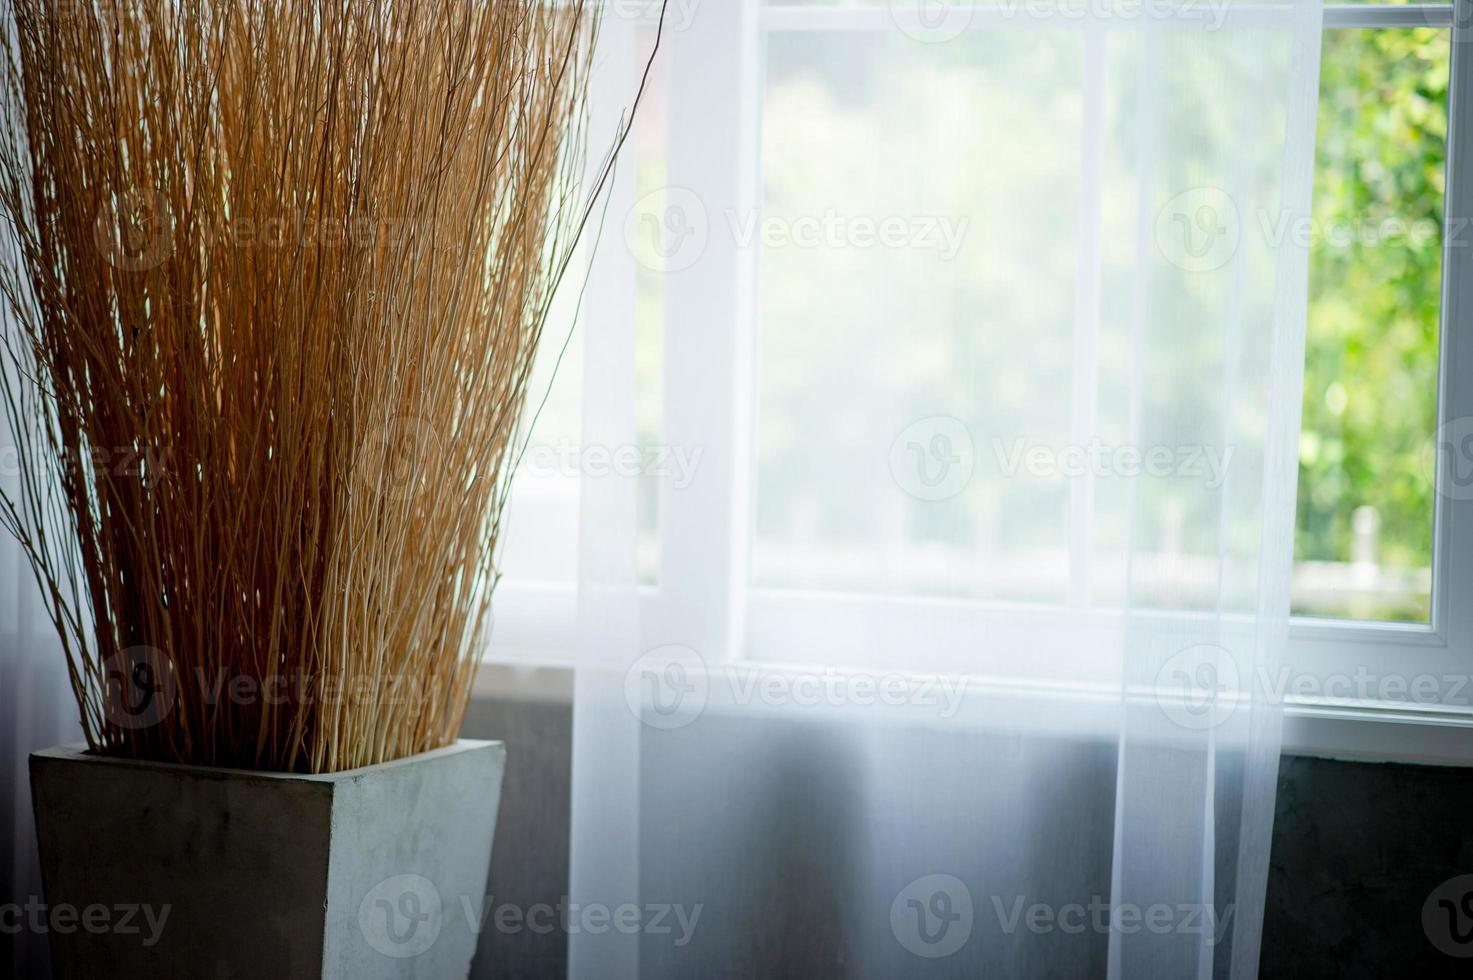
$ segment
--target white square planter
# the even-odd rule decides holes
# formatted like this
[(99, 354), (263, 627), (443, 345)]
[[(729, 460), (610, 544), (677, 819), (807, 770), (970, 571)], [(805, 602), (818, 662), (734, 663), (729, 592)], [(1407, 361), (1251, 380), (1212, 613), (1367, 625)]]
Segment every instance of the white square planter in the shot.
[[(485, 893), (505, 758), (504, 743), (462, 740), (449, 747), (381, 765), (325, 775), (283, 774), (174, 765), (100, 757), (73, 746), (33, 753), (31, 775), (46, 901), (51, 910), (67, 907), (75, 928), (51, 933), (53, 964), (58, 980), (207, 978), (465, 978), (475, 951), (479, 910)], [(88, 908), (108, 908), (107, 928), (87, 928)], [(159, 927), (135, 911), (128, 931), (119, 925), (128, 908), (146, 907)]]

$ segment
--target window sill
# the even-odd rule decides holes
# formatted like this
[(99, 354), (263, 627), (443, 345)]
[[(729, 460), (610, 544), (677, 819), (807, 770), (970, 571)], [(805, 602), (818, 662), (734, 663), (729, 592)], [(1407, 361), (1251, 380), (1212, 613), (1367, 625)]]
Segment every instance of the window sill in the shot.
[[(1375, 763), (1395, 763), (1473, 767), (1473, 709), (1412, 706), (1393, 702), (1289, 697), (1285, 702), (1282, 754)], [(572, 706), (574, 670), (565, 662), (539, 662), (503, 657), (499, 662), (484, 662), (477, 676), (472, 697), (487, 700), (510, 699)], [(772, 712), (772, 707), (727, 706), (728, 712), (745, 713)], [(1040, 697), (1070, 697), (1064, 692), (1034, 692)]]
[(1473, 766), (1473, 709), (1414, 706), (1383, 701), (1318, 700), (1289, 698), (1284, 707), (1283, 753), (1287, 754), (1367, 762), (1383, 762), (1459, 766)]

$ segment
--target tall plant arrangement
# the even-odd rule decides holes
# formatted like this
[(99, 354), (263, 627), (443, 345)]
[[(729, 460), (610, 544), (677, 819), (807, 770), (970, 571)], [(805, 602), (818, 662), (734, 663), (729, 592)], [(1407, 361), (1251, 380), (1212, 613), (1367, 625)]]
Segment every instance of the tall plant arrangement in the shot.
[[(218, 766), (321, 772), (372, 764), (445, 745), (458, 733), (488, 617), (494, 562), (532, 367), (554, 292), (591, 210), (583, 139), (596, 17), (582, 0), (146, 0), (13, 0), (0, 69), (0, 203), (5, 254), (0, 282), (9, 317), (1, 393), (18, 452), (19, 476), (0, 517), (25, 548), (61, 639), (88, 744), (104, 753)], [(591, 170), (601, 187), (613, 154)]]

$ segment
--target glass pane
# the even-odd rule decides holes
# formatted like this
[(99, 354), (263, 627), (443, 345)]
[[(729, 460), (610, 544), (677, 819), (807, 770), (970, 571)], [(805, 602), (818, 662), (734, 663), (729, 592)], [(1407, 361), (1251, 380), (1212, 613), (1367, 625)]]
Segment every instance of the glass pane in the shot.
[[(665, 58), (657, 58), (653, 64), (632, 135), (622, 157), (633, 170), (638, 201), (623, 237), (635, 263), (636, 397), (636, 447), (585, 444), (581, 433), (584, 338), (577, 317), (585, 311), (582, 289), (593, 251), (618, 247), (619, 229), (595, 229), (584, 237), (549, 316), (529, 383), (524, 423), (530, 427), (511, 488), (497, 566), (505, 583), (573, 586), (578, 580), (579, 497), (581, 480), (631, 475), (638, 479), (638, 572), (642, 585), (658, 583), (658, 503), (664, 488), (680, 489), (690, 481), (701, 459), (698, 451), (663, 444), (661, 429), (661, 272), (663, 267), (640, 228), (639, 218), (663, 214), (665, 135), (669, 128)], [(654, 46), (654, 28), (644, 28), (637, 37), (640, 51)]]
[[(1173, 32), (971, 31), (943, 44), (922, 44), (898, 31), (773, 33), (767, 40), (761, 213), (731, 216), (731, 233), (760, 247), (756, 511), (751, 573), (756, 586), (1084, 606), (1235, 607), (1252, 596), (1252, 563), (1219, 562), (1223, 548), (1256, 547), (1256, 527), (1241, 496), (1257, 493), (1251, 453), (1230, 454), (1261, 439), (1263, 402), (1242, 395), (1242, 385), (1264, 383), (1266, 349), (1236, 340), (1271, 314), (1272, 290), (1246, 289), (1231, 303), (1217, 252), (1165, 254), (1173, 228), (1157, 219), (1171, 206), (1211, 212), (1227, 180), (1249, 200), (1277, 199), (1278, 162), (1263, 163), (1262, 140), (1282, 138), (1283, 117), (1234, 111), (1213, 96), (1225, 86), (1250, 86), (1288, 52), (1271, 34)], [(1274, 248), (1266, 237), (1243, 234), (1229, 256), (1242, 277), (1271, 275)], [(1173, 44), (1219, 45), (1210, 74), (1171, 54)], [(1174, 134), (1144, 167), (1139, 147), (1153, 132)]]
[(1066, 481), (1021, 470), (1016, 479), (998, 479), (990, 435), (1023, 432), (1054, 443), (1068, 439), (1069, 398), (1039, 399), (1039, 392), (1067, 392), (1070, 384), (1081, 105), (1082, 41), (1075, 32), (972, 32), (944, 45), (918, 44), (897, 31), (848, 33), (798, 32), (769, 35), (764, 110), (760, 269), (756, 519), (752, 575), (757, 586), (1043, 601), (1062, 601), (1069, 582)]
[(1311, 235), (1310, 299), (1299, 479), (1293, 607), (1297, 614), (1419, 622), (1429, 618), (1434, 488), (1430, 475), (1430, 440), (1435, 424), (1450, 40), (1447, 32), (1428, 29), (1328, 30), (1324, 37), (1313, 216), (1304, 233)]

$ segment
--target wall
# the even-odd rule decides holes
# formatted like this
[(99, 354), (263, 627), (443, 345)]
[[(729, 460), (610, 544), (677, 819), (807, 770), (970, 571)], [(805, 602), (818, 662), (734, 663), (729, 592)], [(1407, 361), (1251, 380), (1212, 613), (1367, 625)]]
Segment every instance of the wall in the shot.
[[(1437, 951), (1423, 930), (1422, 912), (1429, 892), (1452, 875), (1473, 870), (1473, 771), (1286, 757), (1281, 766), (1261, 973), (1266, 978), (1428, 976), (1461, 975), (1464, 964)], [(845, 955), (879, 937), (844, 936), (864, 883), (845, 880), (852, 870), (814, 850), (814, 844), (841, 855), (846, 834), (855, 832), (844, 801), (842, 775), (825, 772), (823, 738), (819, 733), (769, 731), (764, 735), (766, 758), (773, 760), (772, 793), (737, 814), (710, 813), (708, 832), (723, 839), (743, 832), (761, 837), (771, 859), (742, 869), (742, 885), (755, 894), (739, 896), (724, 914), (701, 919), (698, 941), (678, 953), (666, 942), (645, 945), (647, 975), (840, 977), (873, 975), (880, 961), (887, 976), (915, 975), (918, 960), (862, 949), (863, 971)], [(506, 739), (510, 753), (489, 893), (522, 908), (560, 902), (566, 890), (571, 711), (565, 702), (481, 697), (476, 700), (465, 734)], [(1012, 948), (966, 949), (945, 961), (926, 961), (925, 976), (976, 976), (979, 967), (1012, 964), (1006, 975), (1103, 975), (1104, 937), (1055, 935), (1011, 937)], [(562, 978), (566, 969), (566, 938), (559, 930), (546, 935), (486, 928), (472, 976), (479, 978)], [(1062, 808), (1079, 827), (1108, 827), (1109, 761), (1097, 746), (1063, 746), (1055, 755), (1077, 764), (1052, 773)], [(1104, 839), (1081, 845), (1068, 859), (1108, 895), (1108, 868), (1083, 856), (1109, 852)], [(687, 868), (687, 881), (721, 881), (722, 868)], [(693, 832), (690, 828), (657, 828), (655, 836)], [(678, 888), (678, 883), (647, 882), (647, 889)]]
[[(1424, 930), (1423, 910), (1430, 892), (1446, 879), (1473, 869), (1473, 770), (1359, 763), (1287, 756), (1281, 764), (1261, 974), (1265, 978), (1466, 976), (1468, 963), (1439, 953)], [(833, 732), (769, 727), (723, 763), (768, 766), (767, 793), (739, 812), (706, 812), (697, 826), (661, 827), (652, 818), (649, 833), (688, 847), (701, 834), (742, 842), (763, 860), (744, 864), (738, 877), (696, 848), (687, 881), (709, 885), (673, 899), (698, 901), (739, 878), (745, 892), (729, 908), (700, 920), (697, 941), (677, 953), (665, 942), (645, 947), (648, 976), (820, 977), (917, 976), (917, 962), (894, 947), (884, 926), (847, 936), (843, 925), (863, 919), (858, 908), (867, 884), (839, 860), (850, 834), (858, 833), (844, 775), (827, 763)], [(553, 687), (538, 698), (479, 696), (472, 703), (465, 734), (507, 741), (509, 756), (488, 893), (494, 905), (558, 907), (568, 888), (571, 714), (564, 691)], [(1034, 842), (1036, 860), (1062, 860), (1090, 887), (1108, 894), (1108, 839), (1113, 758), (1103, 746), (1054, 745), (1043, 792), (1054, 794), (1070, 823), (1086, 829), (1041, 834)], [(560, 931), (500, 930), (487, 921), (472, 975), (479, 980), (525, 980), (566, 977), (567, 937)], [(1098, 936), (1054, 936), (1016, 938), (1012, 948), (986, 950), (987, 962), (1013, 965), (983, 976), (1101, 976), (1104, 944)], [(44, 976), (44, 945), (0, 935), (0, 960), (18, 976)], [(926, 961), (925, 976), (977, 976), (984, 964), (966, 959), (973, 945), (945, 961)], [(948, 852), (977, 854), (979, 878), (986, 880), (988, 842), (946, 840), (934, 845)], [(1433, 908), (1430, 933), (1449, 940), (1447, 921)], [(655, 881), (646, 888), (668, 892), (682, 883)]]

